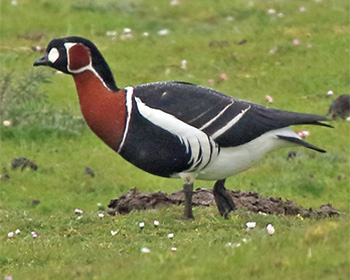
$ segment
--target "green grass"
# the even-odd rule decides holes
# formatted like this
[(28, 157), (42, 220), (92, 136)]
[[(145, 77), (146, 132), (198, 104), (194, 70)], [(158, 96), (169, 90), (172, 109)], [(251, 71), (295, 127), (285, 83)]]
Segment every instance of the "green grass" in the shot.
[[(334, 129), (302, 126), (295, 129), (308, 129), (311, 135), (308, 141), (328, 151), (324, 154), (297, 148), (298, 158), (286, 161), (288, 149), (272, 152), (249, 170), (227, 180), (227, 188), (256, 191), (263, 195), (290, 199), (305, 207), (318, 208), (321, 204), (330, 203), (341, 212), (340, 217), (324, 219), (304, 219), (282, 216), (265, 216), (239, 211), (224, 221), (213, 207), (194, 209), (196, 221), (182, 221), (182, 207), (131, 213), (125, 216), (97, 218), (99, 202), (104, 205), (133, 187), (145, 192), (162, 190), (169, 193), (181, 188), (182, 181), (156, 177), (138, 170), (120, 158), (84, 126), (76, 136), (48, 133), (38, 124), (37, 130), (21, 130), (17, 127), (1, 128), (0, 172), (5, 166), (11, 179), (0, 179), (0, 280), (9, 274), (15, 279), (315, 279), (348, 279), (350, 269), (349, 170), (350, 138), (349, 121), (333, 121)], [(334, 97), (327, 96), (326, 92), (331, 89), (338, 95), (349, 94), (349, 1), (243, 1), (180, 0), (180, 6), (171, 7), (167, 0), (79, 1), (18, 0), (17, 7), (6, 0), (0, 2), (0, 53), (1, 77), (11, 73), (14, 85), (33, 74), (32, 64), (41, 54), (30, 49), (36, 45), (46, 46), (52, 38), (73, 35), (85, 36), (96, 43), (112, 69), (119, 87), (161, 80), (182, 80), (212, 87), (233, 96), (266, 105), (265, 94), (274, 96), (273, 108), (325, 115)], [(41, 83), (38, 92), (45, 93), (53, 115), (68, 108), (72, 118), (81, 116), (73, 81), (70, 76), (53, 74), (51, 70), (45, 69), (51, 83)], [(32, 158), (39, 167), (37, 171), (11, 169), (10, 164), (14, 157)], [(114, 30), (121, 34), (124, 27), (133, 29), (134, 40), (113, 39), (105, 35), (107, 31)], [(245, 229), (246, 221), (257, 221), (257, 228), (247, 233)], [(271, 222), (276, 228), (275, 235), (269, 236), (264, 227)], [(22, 233), (10, 240), (6, 234), (19, 228)], [(170, 30), (169, 36), (159, 37), (156, 32), (165, 28)], [(196, 187), (211, 187), (213, 182), (197, 181)], [(74, 213), (74, 208), (82, 208), (85, 212), (80, 220)], [(86, 167), (92, 168), (96, 175), (93, 179), (84, 173)], [(182, 59), (188, 60), (188, 70), (179, 68)], [(219, 73), (227, 73), (227, 81), (219, 82)], [(141, 220), (147, 224), (142, 232), (136, 224)], [(224, 246), (229, 242), (242, 244), (236, 248)], [(141, 247), (150, 248), (150, 254), (141, 254)], [(161, 221), (158, 229), (153, 228), (153, 219)], [(278, 11), (274, 16), (266, 13), (271, 7)], [(166, 237), (171, 231), (176, 235), (172, 241)], [(29, 108), (38, 114), (38, 103)], [(120, 230), (116, 236), (111, 237), (110, 230)], [(31, 238), (32, 230), (38, 233), (38, 239)], [(300, 41), (299, 47), (292, 44), (293, 38)], [(41, 201), (36, 207), (32, 203), (35, 198)], [(208, 79), (214, 79), (214, 85), (208, 84)], [(307, 12), (298, 12), (303, 5)], [(141, 37), (147, 30), (149, 37)], [(169, 249), (177, 246), (176, 253)], [(246, 44), (238, 45), (245, 38)]]

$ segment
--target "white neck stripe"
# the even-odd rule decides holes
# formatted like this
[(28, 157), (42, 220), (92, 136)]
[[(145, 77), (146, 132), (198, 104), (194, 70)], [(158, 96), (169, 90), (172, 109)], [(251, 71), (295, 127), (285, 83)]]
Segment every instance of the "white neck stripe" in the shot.
[(123, 134), (122, 140), (117, 151), (119, 154), (122, 149), (124, 145), (128, 133), (131, 117), (131, 115), (133, 107), (132, 101), (134, 88), (132, 87), (127, 87), (125, 88), (126, 96), (126, 108), (127, 112), (125, 128)]

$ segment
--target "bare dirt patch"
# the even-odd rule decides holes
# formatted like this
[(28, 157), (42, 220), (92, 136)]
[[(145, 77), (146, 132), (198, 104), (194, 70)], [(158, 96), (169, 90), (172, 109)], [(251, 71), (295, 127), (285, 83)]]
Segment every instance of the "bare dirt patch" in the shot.
[(329, 108), (328, 114), (330, 115), (332, 119), (336, 119), (341, 118), (346, 119), (350, 117), (350, 95), (348, 94), (344, 94), (346, 95), (341, 95), (336, 99), (333, 101)]
[(20, 157), (18, 158), (14, 158), (12, 162), (11, 163), (11, 167), (14, 169), (20, 169), (22, 172), (25, 168), (29, 168), (35, 171), (39, 168), (38, 167), (34, 162), (33, 160), (28, 159), (24, 157)]
[[(265, 197), (255, 192), (235, 191), (227, 190), (236, 205), (236, 209), (241, 209), (245, 211), (251, 212), (281, 215), (300, 215), (303, 217), (313, 217), (317, 218), (338, 216), (340, 213), (330, 204), (321, 205), (318, 209), (306, 209), (298, 205), (294, 202), (290, 200), (284, 201), (280, 198), (276, 197)], [(117, 212), (121, 214), (127, 214), (133, 210), (138, 210), (138, 211), (158, 208), (159, 207), (168, 207), (174, 205), (179, 205), (184, 203), (185, 197), (183, 190), (178, 191), (171, 194), (166, 194), (165, 192), (141, 193), (135, 188), (133, 188), (118, 198), (110, 201), (108, 212), (109, 214), (113, 215)], [(198, 188), (193, 193), (193, 206), (209, 206), (215, 204), (214, 197), (211, 189), (204, 189)]]

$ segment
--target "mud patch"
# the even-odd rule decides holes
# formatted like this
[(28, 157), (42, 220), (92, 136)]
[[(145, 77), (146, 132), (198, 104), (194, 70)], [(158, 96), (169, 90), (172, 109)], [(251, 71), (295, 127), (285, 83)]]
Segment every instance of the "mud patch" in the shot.
[[(255, 192), (233, 191), (227, 190), (236, 205), (236, 209), (241, 209), (248, 212), (264, 213), (269, 214), (299, 215), (303, 217), (317, 217), (317, 218), (338, 216), (340, 214), (337, 210), (333, 208), (331, 204), (322, 205), (316, 210), (311, 209), (306, 209), (289, 200), (284, 201), (280, 198), (274, 197), (264, 197)], [(158, 208), (159, 207), (167, 207), (173, 205), (179, 205), (184, 203), (185, 197), (183, 190), (178, 191), (171, 194), (166, 194), (165, 192), (141, 193), (135, 188), (130, 190), (117, 199), (111, 200), (108, 206), (108, 213), (113, 216), (117, 212), (121, 214), (127, 214), (133, 210), (138, 210), (138, 211)], [(205, 189), (197, 188), (193, 193), (193, 206), (209, 206), (215, 204), (214, 197), (211, 189)]]
[(95, 177), (95, 173), (94, 172), (91, 168), (87, 167), (85, 169), (85, 174), (86, 174), (93, 178)]
[(346, 95), (341, 95), (336, 99), (333, 102), (330, 106), (329, 109), (328, 114), (332, 116), (330, 117), (333, 119), (341, 118), (346, 119), (349, 117), (350, 117), (350, 95), (348, 94), (344, 94)]
[(25, 168), (29, 168), (36, 171), (38, 168), (38, 166), (31, 160), (24, 157), (20, 157), (12, 160), (11, 165), (13, 169), (20, 169), (22, 172)]

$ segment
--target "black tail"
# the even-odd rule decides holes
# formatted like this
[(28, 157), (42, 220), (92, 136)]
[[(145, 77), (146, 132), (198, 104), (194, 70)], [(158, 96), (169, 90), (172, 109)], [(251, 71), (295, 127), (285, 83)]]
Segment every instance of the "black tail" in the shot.
[[(287, 136), (277, 135), (278, 138), (285, 140), (289, 142), (297, 144), (305, 147), (308, 148), (315, 150), (322, 153), (325, 153), (326, 151), (315, 146), (298, 138), (292, 137)], [(320, 125), (322, 125), (329, 126), (321, 123), (320, 123), (318, 124)]]
[(330, 125), (322, 122), (327, 122), (332, 121), (326, 117), (312, 114), (297, 113), (295, 112), (288, 111), (272, 110), (275, 112), (271, 114), (278, 121), (276, 122), (282, 124), (285, 124), (280, 127), (294, 125), (303, 125), (301, 124), (310, 125), (316, 125), (328, 127), (332, 128), (334, 127)]

